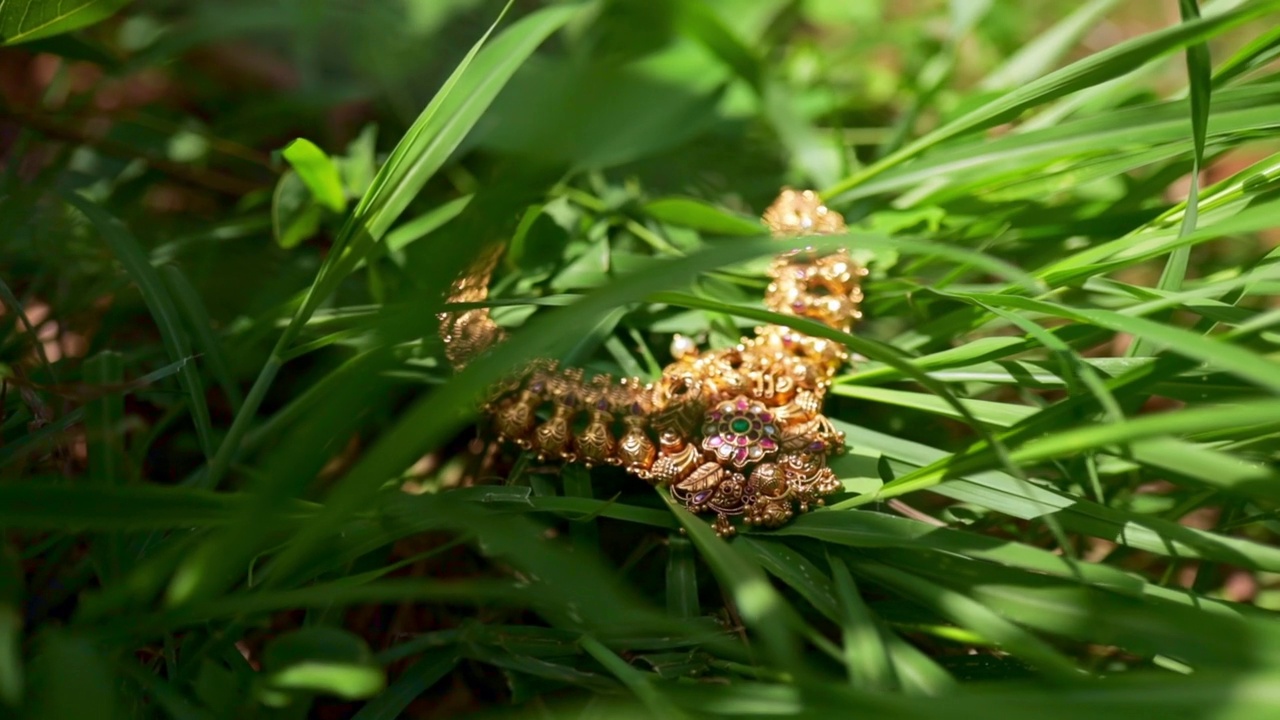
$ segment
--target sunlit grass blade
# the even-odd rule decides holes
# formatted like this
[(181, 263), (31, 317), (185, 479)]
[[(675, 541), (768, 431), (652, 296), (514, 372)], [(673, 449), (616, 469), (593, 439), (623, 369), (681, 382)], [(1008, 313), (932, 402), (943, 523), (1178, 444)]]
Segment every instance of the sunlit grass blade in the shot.
[(872, 561), (854, 561), (851, 566), (858, 574), (885, 585), (964, 627), (968, 628), (1003, 646), (1006, 650), (1037, 666), (1040, 670), (1051, 677), (1072, 678), (1080, 675), (1074, 664), (1043, 641), (1018, 627), (972, 597), (934, 584), (926, 580)]
[(671, 501), (667, 502), (719, 582), (731, 596), (744, 621), (759, 637), (769, 664), (777, 668), (798, 671), (801, 664), (799, 643), (794, 634), (786, 603), (773, 588), (759, 567), (715, 535), (708, 525)]
[(1123, 42), (1024, 85), (938, 128), (879, 161), (826, 189), (821, 194), (830, 201), (839, 203), (844, 193), (891, 168), (901, 164), (948, 140), (1014, 119), (1026, 110), (1049, 101), (1126, 74), (1163, 55), (1213, 36), (1262, 14), (1280, 8), (1280, 3), (1263, 0), (1231, 11), (1161, 30)]
[(1090, 30), (1118, 4), (1120, 0), (1091, 0), (1083, 4), (1037, 37), (1026, 43), (983, 79), (979, 85), (982, 90), (1002, 90), (1019, 86), (1049, 72), (1054, 64), (1071, 51), (1084, 35)]
[(458, 146), (514, 72), (543, 41), (579, 13), (584, 6), (575, 4), (548, 8), (530, 16), (505, 31), (485, 53), (481, 53), (496, 22), (474, 46), (389, 157), (342, 228), (333, 250), (263, 367), (201, 482), (214, 487), (220, 482), (237, 453), (259, 407), (284, 362), (283, 358), (316, 308), (359, 263), (398, 218), (416, 194)]
[(816, 538), (831, 544), (872, 549), (893, 547), (912, 548), (957, 554), (1080, 581), (1126, 592), (1135, 592), (1141, 589), (1141, 583), (1131, 575), (1104, 565), (1076, 561), (1047, 550), (1019, 543), (992, 539), (978, 534), (929, 525), (917, 521), (871, 512), (864, 511), (855, 513), (835, 512), (816, 512), (804, 516), (776, 533), (783, 536), (794, 535)]
[(847, 566), (842, 560), (828, 557), (834, 584), (840, 602), (845, 662), (851, 684), (857, 689), (871, 691), (884, 691), (893, 689), (898, 683), (891, 655), (873, 615), (861, 597)]
[[(1186, 47), (1186, 62), (1189, 86), (1192, 134), (1194, 150), (1189, 189), (1178, 237), (1185, 237), (1196, 230), (1200, 186), (1200, 174), (1203, 166), (1212, 87), (1211, 82), (1211, 62), (1208, 44), (1201, 42)], [(1170, 255), (1157, 285), (1159, 289), (1175, 292), (1181, 288), (1187, 272), (1191, 247), (1182, 246), (1175, 249)], [(1180, 0), (1179, 7), (1184, 22), (1190, 22), (1200, 18), (1200, 12), (1197, 0)], [(1125, 353), (1130, 356), (1140, 356), (1146, 354), (1150, 344), (1138, 338)]]
[[(968, 502), (1019, 518), (1034, 519), (1053, 512), (1066, 528), (1104, 538), (1126, 546), (1164, 556), (1211, 559), (1257, 569), (1280, 571), (1280, 550), (1265, 544), (1184, 526), (1161, 518), (1119, 510), (1035, 484), (1029, 484), (996, 470), (954, 478), (931, 488), (933, 492), (964, 502)], [(854, 447), (871, 447), (903, 463), (899, 476), (926, 466), (944, 466), (952, 454), (906, 440), (886, 435), (864, 427), (836, 421), (836, 426), (845, 433)], [(836, 503), (814, 516), (860, 506), (878, 499), (873, 494)]]

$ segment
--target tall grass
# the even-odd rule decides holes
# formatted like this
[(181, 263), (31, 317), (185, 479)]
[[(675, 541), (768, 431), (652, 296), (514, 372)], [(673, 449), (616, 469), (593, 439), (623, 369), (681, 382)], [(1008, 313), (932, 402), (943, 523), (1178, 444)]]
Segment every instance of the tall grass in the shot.
[[(568, 2), (501, 7), (459, 0), (435, 6), (321, 3), (261, 9), (143, 2), (80, 34), (45, 37), (0, 3), (14, 63), (42, 51), (57, 71), (42, 93), (8, 98), (16, 135), (0, 183), (4, 372), (0, 477), (0, 713), (39, 718), (439, 717), (473, 711), (532, 717), (775, 717), (868, 715), (946, 720), (1021, 714), (1043, 718), (1261, 718), (1280, 712), (1280, 549), (1280, 351), (1277, 255), (1280, 81), (1274, 69), (1280, 1), (1169, 3), (1176, 15), (1099, 0), (1047, 17), (1000, 3), (920, 3), (911, 14), (834, 2)], [(553, 356), (606, 373), (655, 377), (674, 331), (722, 346), (760, 322), (788, 325), (843, 342), (858, 358), (837, 380), (828, 407), (851, 447), (834, 465), (847, 492), (784, 527), (723, 540), (663, 494), (610, 469), (557, 468), (471, 440), (479, 391), (530, 356)], [(778, 247), (753, 218), (782, 184), (816, 187), (851, 221), (846, 243), (870, 268), (864, 322), (849, 335), (760, 309), (763, 264)], [(458, 375), (449, 370), (433, 327), (445, 288), (484, 246), (507, 244), (492, 302), (511, 339)], [(273, 38), (301, 79), (281, 97), (237, 95), (193, 50), (280, 29)], [(192, 104), (213, 98), (232, 105), (203, 117), (173, 102), (105, 115), (92, 99), (143, 72), (182, 75)], [(330, 139), (323, 119), (371, 78), (378, 126)], [(427, 37), (449, 49), (425, 64), (435, 95), (412, 107), (413, 73), (390, 55)], [(1080, 51), (1119, 26), (1147, 30)], [(168, 192), (195, 217), (174, 216), (156, 199)], [(74, 82), (91, 65), (104, 74), (85, 90)], [(104, 136), (82, 126), (93, 116), (111, 125)]]

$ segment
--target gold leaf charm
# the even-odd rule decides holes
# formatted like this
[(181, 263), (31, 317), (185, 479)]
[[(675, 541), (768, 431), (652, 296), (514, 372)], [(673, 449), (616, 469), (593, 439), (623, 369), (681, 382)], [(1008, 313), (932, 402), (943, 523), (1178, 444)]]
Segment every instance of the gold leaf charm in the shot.
[(689, 477), (673, 486), (672, 491), (672, 496), (684, 503), (691, 512), (699, 512), (712, 498), (718, 486), (731, 475), (727, 470), (714, 462), (707, 462), (696, 468)]

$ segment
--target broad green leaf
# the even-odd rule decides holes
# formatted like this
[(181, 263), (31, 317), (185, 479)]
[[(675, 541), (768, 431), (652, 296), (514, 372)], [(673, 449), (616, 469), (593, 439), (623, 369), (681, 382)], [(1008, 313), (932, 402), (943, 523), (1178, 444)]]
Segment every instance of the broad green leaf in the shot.
[(346, 208), (346, 193), (338, 167), (333, 160), (312, 142), (304, 138), (299, 138), (286, 145), (281, 154), (320, 205), (335, 213), (343, 213)]
[(290, 249), (299, 245), (313, 236), (319, 231), (323, 217), (322, 206), (316, 203), (311, 192), (297, 172), (289, 169), (280, 177), (273, 193), (271, 211), (273, 232), (276, 242), (281, 248)]
[(67, 32), (96, 23), (112, 15), (131, 1), (129, 0), (4, 0), (0, 5), (0, 44), (11, 45), (47, 37)]
[(351, 633), (333, 628), (311, 627), (278, 636), (264, 649), (262, 658), (263, 672), (262, 681), (264, 692), (272, 694), (315, 693), (332, 695), (348, 700), (365, 699), (376, 695), (385, 686), (385, 673), (373, 661), (373, 656), (364, 640)]
[(52, 720), (70, 720), (89, 717), (111, 720), (128, 717), (121, 695), (116, 671), (100, 647), (84, 636), (58, 629), (52, 629), (41, 637), (29, 669), (29, 695), (26, 709), (29, 716)]
[(656, 219), (677, 226), (690, 228), (709, 233), (740, 236), (760, 236), (765, 230), (759, 221), (727, 212), (698, 200), (688, 198), (670, 197), (651, 201), (643, 206), (645, 212)]

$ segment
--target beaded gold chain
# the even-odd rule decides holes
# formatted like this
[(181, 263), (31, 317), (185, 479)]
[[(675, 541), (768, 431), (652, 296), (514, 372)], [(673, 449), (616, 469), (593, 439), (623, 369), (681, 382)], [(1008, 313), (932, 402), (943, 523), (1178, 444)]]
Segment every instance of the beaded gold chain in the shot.
[[(691, 339), (677, 335), (672, 344), (673, 361), (655, 383), (597, 375), (587, 380), (580, 368), (559, 369), (555, 361), (537, 360), (493, 389), (483, 407), (500, 441), (511, 442), (545, 460), (619, 466), (650, 483), (668, 488), (673, 497), (694, 513), (715, 513), (714, 530), (723, 537), (736, 532), (729, 518), (740, 515), (746, 524), (776, 528), (842, 487), (826, 461), (844, 449), (844, 437), (822, 413), (823, 398), (837, 369), (848, 359), (844, 346), (781, 326), (767, 324), (733, 347), (700, 352)], [(775, 312), (803, 317), (846, 332), (860, 316), (861, 278), (867, 273), (842, 249), (824, 255), (808, 249), (780, 253), (769, 265), (765, 307)], [(762, 217), (776, 238), (839, 234), (846, 229), (842, 216), (828, 209), (814, 192), (785, 189)], [(441, 313), (441, 332), (448, 358), (458, 367), (505, 336), (485, 308)], [(490, 253), (453, 285), (448, 300), (454, 303), (483, 302), (498, 253)]]

